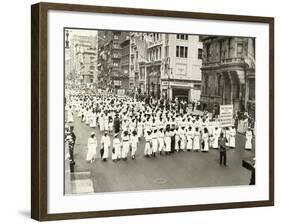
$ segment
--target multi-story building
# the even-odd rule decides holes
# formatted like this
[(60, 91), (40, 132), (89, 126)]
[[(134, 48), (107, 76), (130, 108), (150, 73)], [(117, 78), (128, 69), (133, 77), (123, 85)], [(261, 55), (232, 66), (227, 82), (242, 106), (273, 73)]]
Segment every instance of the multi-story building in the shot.
[[(99, 72), (98, 79), (98, 83), (99, 87), (103, 88), (120, 89), (124, 89), (128, 87), (129, 71), (128, 67), (126, 73), (126, 57), (129, 58), (129, 52), (127, 56), (125, 55), (126, 51), (122, 50), (121, 43), (124, 48), (128, 45), (125, 40), (129, 38), (129, 32), (111, 31), (98, 31), (98, 49), (99, 53), (98, 58), (98, 68)], [(129, 61), (127, 66), (129, 67)]]
[(72, 35), (70, 42), (70, 55), (68, 65), (69, 63), (69, 71), (72, 75), (77, 84), (84, 85), (89, 87), (93, 84), (97, 76), (97, 46), (96, 48), (97, 40), (95, 36)]
[(131, 92), (141, 94), (143, 95), (145, 92), (145, 88), (146, 84), (145, 79), (146, 75), (145, 74), (145, 65), (147, 61), (147, 43), (145, 39), (147, 33), (131, 32), (130, 39), (130, 53), (131, 57), (130, 60), (129, 87)]
[(149, 36), (147, 55), (146, 71), (147, 77), (146, 86), (147, 94), (159, 98), (175, 99), (176, 97), (180, 98), (184, 98), (189, 101), (198, 100), (200, 99), (201, 84), (201, 72), (200, 68), (202, 64), (202, 44), (199, 40), (199, 37), (194, 35), (180, 34), (173, 34), (151, 33)]
[(211, 111), (215, 111), (218, 113), (219, 109), (219, 105), (223, 105), (232, 104), (234, 108), (234, 113), (247, 110), (253, 117), (255, 113), (255, 39), (253, 38), (214, 36), (202, 36), (201, 39), (203, 42), (203, 51), (202, 82), (201, 102), (202, 108)]

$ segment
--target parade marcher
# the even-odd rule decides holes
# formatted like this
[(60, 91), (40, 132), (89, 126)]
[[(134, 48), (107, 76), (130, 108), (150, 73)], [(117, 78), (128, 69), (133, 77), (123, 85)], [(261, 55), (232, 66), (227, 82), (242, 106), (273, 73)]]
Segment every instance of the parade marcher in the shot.
[(253, 136), (251, 128), (249, 127), (245, 134), (246, 139), (245, 146), (245, 150), (246, 150), (250, 151), (252, 148), (252, 138)]
[(194, 131), (193, 131), (191, 126), (189, 126), (186, 132), (187, 138), (187, 143), (186, 147), (188, 151), (191, 151), (193, 147), (193, 141), (194, 135)]
[(135, 155), (137, 150), (138, 142), (138, 138), (136, 130), (135, 132), (134, 130), (130, 138), (131, 150), (131, 155), (132, 159), (135, 159)]
[(92, 132), (89, 138), (88, 137), (88, 142), (87, 146), (88, 150), (86, 158), (86, 160), (92, 162), (90, 163), (94, 162), (96, 155), (97, 144), (97, 140), (95, 136), (95, 132)]
[(220, 166), (224, 165), (225, 167), (227, 163), (227, 155), (226, 151), (227, 147), (227, 139), (221, 131), (220, 136), (218, 141), (219, 143), (220, 161)]
[(148, 130), (145, 135), (145, 142), (146, 140), (145, 144), (144, 155), (146, 157), (151, 156), (152, 153), (151, 144), (152, 139), (151, 132), (152, 131)]
[(171, 153), (174, 153), (175, 151), (175, 132), (174, 125), (173, 125), (170, 131), (171, 141)]
[(200, 135), (199, 128), (197, 127), (195, 127), (194, 135), (193, 140), (193, 151), (194, 151), (198, 152), (200, 149)]
[(229, 144), (230, 148), (235, 148), (235, 143), (236, 135), (236, 131), (235, 126), (232, 126), (232, 128), (230, 130)]
[(179, 130), (178, 126), (175, 131), (175, 150), (178, 152), (180, 148), (181, 142)]
[(204, 152), (208, 152), (209, 150), (209, 138), (208, 129), (205, 127), (203, 130), (202, 137), (202, 141), (201, 145), (202, 143), (201, 151)]
[(171, 136), (170, 131), (171, 130), (167, 129), (164, 134), (165, 134), (164, 140), (165, 146), (165, 153), (168, 154), (171, 152)]
[[(101, 154), (102, 161), (107, 161), (107, 159), (109, 155), (109, 150), (111, 143), (110, 137), (109, 137), (107, 132), (105, 130), (104, 134), (101, 139), (101, 144), (102, 146), (101, 151), (102, 149)], [(103, 150), (103, 154), (102, 152)]]
[(116, 114), (114, 120), (114, 131), (115, 133), (119, 133), (120, 131), (120, 122), (118, 114)]
[(130, 138), (129, 134), (127, 130), (126, 129), (123, 133), (122, 140), (122, 147), (121, 156), (123, 160), (127, 160), (127, 158), (130, 148)]
[(151, 134), (152, 142), (152, 153), (153, 157), (156, 157), (156, 153), (158, 149), (158, 142), (157, 129), (154, 129), (153, 133)]
[(164, 151), (164, 134), (162, 126), (159, 130), (158, 135), (158, 139), (159, 149), (158, 147), (160, 154), (161, 155)]
[(118, 134), (117, 132), (114, 136), (112, 150), (112, 160), (115, 161), (120, 159), (121, 157), (121, 144), (120, 140), (118, 136)]
[(213, 132), (212, 148), (214, 149), (218, 149), (219, 147), (218, 141), (220, 136), (221, 130), (217, 127), (219, 126), (216, 126)]
[(185, 151), (186, 147), (186, 141), (187, 143), (185, 128), (186, 127), (182, 126), (179, 131), (180, 141), (180, 149), (181, 151)]
[(108, 128), (110, 134), (114, 133), (113, 132), (113, 121), (112, 117), (109, 117)]

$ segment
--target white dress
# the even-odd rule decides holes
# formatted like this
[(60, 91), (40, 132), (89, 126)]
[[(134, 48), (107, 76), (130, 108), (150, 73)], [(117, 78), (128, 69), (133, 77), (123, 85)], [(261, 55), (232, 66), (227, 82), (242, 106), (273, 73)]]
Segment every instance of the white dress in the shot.
[(152, 138), (152, 151), (153, 153), (157, 152), (158, 148), (158, 139), (156, 134), (154, 133), (151, 134)]
[(164, 151), (164, 133), (163, 132), (159, 132), (158, 135), (159, 150), (160, 152)]
[(180, 140), (180, 148), (181, 150), (185, 150), (186, 146), (186, 138), (185, 131), (181, 129), (179, 132)]
[(194, 133), (193, 146), (193, 150), (199, 150), (200, 148), (200, 132), (199, 131), (195, 131)]
[(204, 143), (204, 148), (201, 149), (201, 151), (209, 151), (209, 143), (208, 139), (209, 141), (208, 133), (203, 133), (202, 135), (202, 139)]
[(187, 136), (187, 143), (186, 148), (189, 150), (191, 150), (193, 146), (193, 144), (194, 132), (192, 130), (188, 130), (186, 134)]
[(132, 149), (131, 153), (133, 157), (134, 156), (137, 150), (138, 138), (137, 134), (136, 136), (134, 136), (132, 135), (130, 139)]
[(220, 131), (221, 130), (217, 129), (218, 130), (214, 129), (213, 134), (213, 141), (212, 148), (217, 149), (218, 149), (218, 140), (220, 135)]
[(115, 152), (113, 153), (112, 154), (112, 160), (115, 160), (121, 158), (121, 143), (119, 138), (114, 138), (113, 141), (113, 147)]
[(109, 155), (109, 150), (111, 143), (110, 137), (108, 135), (106, 136), (102, 136), (101, 141), (101, 145), (102, 145), (104, 149), (104, 153), (102, 159), (107, 159)]
[(146, 142), (145, 143), (144, 155), (151, 155), (152, 153), (151, 146), (151, 142), (152, 138), (151, 135), (146, 134), (145, 137)]
[(165, 145), (165, 152), (170, 152), (171, 150), (171, 136), (170, 132), (166, 132), (164, 139)]
[(94, 137), (95, 138), (89, 137), (87, 147), (88, 145), (87, 157), (86, 155), (86, 160), (89, 161), (93, 159), (95, 159), (96, 155), (97, 143), (97, 139)]
[(130, 148), (129, 136), (123, 136), (122, 143), (122, 151), (121, 155), (124, 160), (125, 157), (126, 159), (129, 152)]
[(248, 131), (247, 129), (246, 134), (245, 150), (246, 149), (250, 149), (251, 151), (252, 147), (252, 131)]
[(230, 138), (229, 139), (230, 143), (229, 141), (229, 146), (235, 148), (235, 143), (236, 135), (236, 131), (233, 127), (230, 131)]

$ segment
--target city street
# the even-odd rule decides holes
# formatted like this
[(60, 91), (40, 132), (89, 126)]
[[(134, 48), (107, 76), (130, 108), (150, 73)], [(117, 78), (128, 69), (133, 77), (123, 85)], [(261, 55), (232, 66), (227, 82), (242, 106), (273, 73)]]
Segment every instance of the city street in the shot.
[[(210, 149), (208, 153), (196, 152), (176, 152), (170, 155), (160, 155), (157, 153), (156, 158), (148, 158), (144, 157), (144, 138), (139, 142), (135, 161), (130, 158), (126, 161), (121, 160), (114, 162), (111, 159), (111, 151), (107, 162), (101, 162), (99, 153), (101, 133), (98, 128), (92, 129), (79, 119), (75, 113), (73, 127), (77, 138), (74, 152), (75, 162), (74, 173), (70, 173), (68, 160), (65, 160), (66, 175), (65, 176), (65, 194), (104, 192), (151, 190), (164, 189), (187, 188), (191, 188), (211, 186), (221, 186), (248, 185), (250, 180), (250, 171), (242, 167), (242, 160), (252, 156), (252, 152), (244, 151), (245, 140), (245, 136), (237, 133), (236, 142), (236, 149), (231, 149), (227, 151), (227, 166), (222, 168), (219, 164), (219, 151)], [(97, 153), (98, 157), (93, 164), (86, 162), (87, 146), (87, 141), (90, 133), (95, 130), (98, 143)]]

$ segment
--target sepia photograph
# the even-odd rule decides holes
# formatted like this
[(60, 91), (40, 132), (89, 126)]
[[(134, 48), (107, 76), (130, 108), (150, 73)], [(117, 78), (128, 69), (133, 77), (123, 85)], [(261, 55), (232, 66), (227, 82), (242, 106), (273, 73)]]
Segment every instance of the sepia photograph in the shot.
[(80, 194), (140, 191), (154, 191), (166, 189), (176, 189), (239, 186), (246, 185), (255, 185), (255, 56), (255, 37), (202, 35), (189, 33), (186, 28), (183, 33), (134, 32), (115, 30), (103, 30), (66, 27), (62, 30), (64, 38), (64, 116), (64, 181), (64, 191), (65, 195)]

